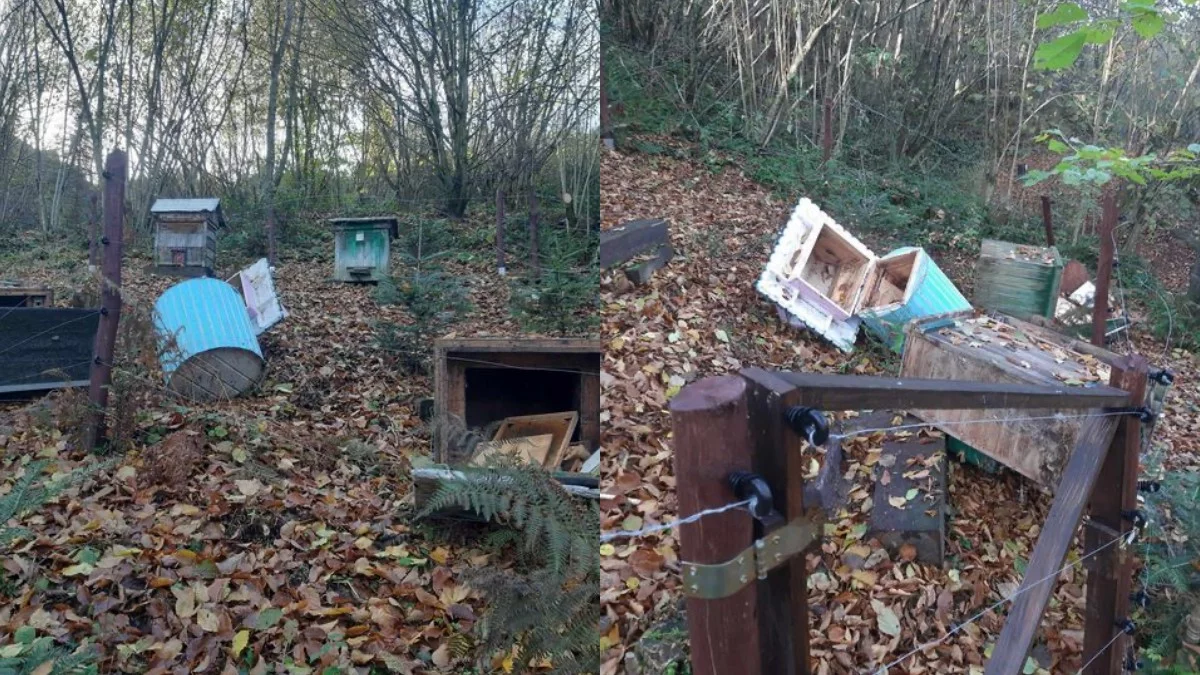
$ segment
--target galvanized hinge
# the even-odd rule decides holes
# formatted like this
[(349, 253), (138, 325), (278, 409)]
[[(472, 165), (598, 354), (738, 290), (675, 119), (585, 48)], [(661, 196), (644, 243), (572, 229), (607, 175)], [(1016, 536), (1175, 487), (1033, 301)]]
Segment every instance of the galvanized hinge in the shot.
[(822, 524), (818, 521), (800, 517), (768, 533), (734, 558), (724, 563), (714, 564), (703, 564), (686, 562), (682, 564), (686, 596), (701, 599), (717, 599), (727, 597), (739, 591), (753, 581), (765, 579), (770, 571), (786, 563), (795, 556), (801, 554), (819, 538)]

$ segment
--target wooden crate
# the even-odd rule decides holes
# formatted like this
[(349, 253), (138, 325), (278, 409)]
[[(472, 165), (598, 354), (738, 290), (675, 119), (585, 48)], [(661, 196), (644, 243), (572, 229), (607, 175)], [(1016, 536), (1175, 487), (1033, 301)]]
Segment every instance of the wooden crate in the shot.
[(99, 316), (95, 309), (75, 309), (29, 308), (21, 307), (0, 310), (0, 354), (0, 398), (20, 398), (59, 388), (87, 386)]
[(23, 307), (43, 307), (48, 308), (53, 305), (53, 290), (44, 287), (36, 286), (17, 281), (0, 280), (0, 308)]
[[(911, 322), (900, 374), (909, 377), (1087, 387), (1107, 384), (1115, 354), (1036, 325), (996, 313), (967, 312)], [(913, 410), (912, 414), (950, 434), (985, 455), (1047, 487), (1056, 486), (1082, 426), (1081, 411), (993, 409), (968, 411), (950, 410), (931, 411)], [(952, 424), (968, 420), (991, 420), (1053, 416), (1061, 412), (1064, 419), (963, 424)]]
[(1056, 248), (1029, 246), (994, 240), (984, 240), (976, 267), (974, 298), (977, 306), (1022, 318), (1034, 315), (1053, 317), (1056, 307), (1064, 263)]
[[(435, 415), (454, 417), (471, 429), (481, 429), (514, 416), (556, 413), (571, 410), (578, 412), (579, 420), (571, 442), (581, 442), (589, 453), (600, 446), (600, 370), (603, 348), (598, 340), (574, 338), (454, 338), (435, 341)], [(460, 465), (470, 459), (453, 453), (445, 433), (434, 433), (434, 461)]]

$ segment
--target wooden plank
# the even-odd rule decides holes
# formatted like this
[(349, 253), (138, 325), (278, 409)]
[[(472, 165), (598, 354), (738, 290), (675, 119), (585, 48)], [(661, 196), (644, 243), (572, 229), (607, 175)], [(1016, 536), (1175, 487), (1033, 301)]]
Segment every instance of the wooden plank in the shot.
[(435, 347), (442, 347), (447, 354), (458, 351), (481, 352), (556, 352), (603, 353), (603, 346), (599, 340), (583, 338), (553, 338), (496, 337), (492, 338), (442, 338), (435, 341)]
[(1097, 482), (1103, 460), (1116, 431), (1117, 416), (1089, 418), (1084, 425), (1077, 445), (1066, 466), (1049, 514), (1039, 536), (1022, 581), (1022, 593), (1014, 600), (984, 675), (1016, 675), (1021, 672), (1030, 646), (1055, 586), (1055, 581), (1040, 582), (1061, 567), (1078, 525), (1087, 499)]
[[(685, 386), (670, 402), (673, 437), (674, 463), (680, 514), (690, 514), (736, 501), (727, 478), (731, 472), (748, 470), (751, 434), (747, 410), (747, 383), (736, 375), (707, 378)], [(687, 614), (693, 675), (756, 674), (760, 672), (760, 653), (756, 617), (758, 610), (756, 584), (751, 583), (733, 595), (715, 600), (687, 599)], [(753, 520), (743, 511), (729, 511), (680, 526), (680, 559), (701, 564), (722, 563), (733, 559), (753, 543)]]
[(638, 286), (648, 283), (656, 271), (666, 266), (672, 258), (674, 252), (670, 244), (665, 244), (658, 251), (653, 258), (637, 265), (624, 270), (626, 278), (634, 284)]
[(469, 464), (477, 466), (484, 466), (493, 457), (499, 455), (510, 455), (525, 463), (530, 463), (545, 467), (550, 467), (547, 461), (551, 454), (555, 434), (547, 433), (535, 435), (489, 441), (482, 443)]
[(607, 268), (629, 259), (638, 254), (669, 243), (669, 233), (667, 220), (661, 219), (643, 219), (629, 222), (608, 230), (604, 230), (600, 232), (599, 263), (601, 268)]
[[(775, 506), (786, 522), (806, 514), (803, 447), (803, 440), (786, 426), (784, 414), (788, 407), (800, 404), (806, 394), (772, 373), (753, 368), (740, 371), (749, 384), (748, 395), (751, 428), (754, 432), (752, 451), (753, 470), (765, 478), (772, 491)], [(762, 671), (737, 668), (725, 672), (762, 673), (766, 675), (806, 675), (811, 672), (809, 653), (809, 620), (806, 555), (797, 555), (788, 563), (772, 571), (766, 580), (758, 583), (758, 638), (762, 654)]]
[[(1137, 509), (1137, 485), (1141, 431), (1141, 421), (1135, 416), (1120, 416), (1115, 436), (1101, 467), (1090, 501), (1090, 520), (1112, 531), (1127, 533), (1133, 525), (1122, 517), (1122, 512)], [(1132, 589), (1132, 556), (1111, 545), (1094, 558), (1094, 565), (1089, 568), (1086, 589), (1086, 613), (1083, 657), (1086, 662), (1103, 649), (1115, 635), (1117, 621), (1128, 618), (1130, 593)], [(1143, 357), (1134, 354), (1113, 370), (1111, 383), (1130, 392), (1133, 401), (1144, 401), (1149, 364)], [(1106, 675), (1123, 671), (1126, 638), (1121, 638), (1108, 647), (1109, 653), (1096, 659), (1087, 668), (1086, 675)], [(1097, 528), (1087, 528), (1084, 535), (1085, 551), (1093, 551), (1110, 542), (1112, 535)]]
[(830, 410), (868, 410), (880, 408), (941, 410), (946, 409), (988, 409), (999, 408), (1014, 409), (1045, 408), (1080, 409), (1124, 405), (1128, 400), (1128, 392), (1105, 386), (1090, 387), (1050, 386), (996, 382), (975, 382), (943, 379), (903, 378), (787, 372), (781, 372), (776, 375), (791, 386), (804, 390), (798, 404)]
[(574, 410), (556, 413), (510, 417), (503, 422), (494, 435), (493, 441), (501, 441), (516, 438), (549, 434), (553, 437), (549, 452), (543, 458), (543, 464), (548, 468), (556, 468), (560, 464), (577, 426), (580, 413)]

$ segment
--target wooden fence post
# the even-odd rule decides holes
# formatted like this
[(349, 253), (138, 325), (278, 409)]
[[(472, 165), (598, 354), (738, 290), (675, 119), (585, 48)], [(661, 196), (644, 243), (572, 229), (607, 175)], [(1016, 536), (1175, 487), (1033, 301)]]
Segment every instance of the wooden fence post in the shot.
[(498, 272), (502, 276), (506, 275), (505, 254), (505, 230), (506, 232), (505, 196), (503, 188), (498, 187), (496, 194), (496, 209), (497, 213), (496, 228), (496, 241), (497, 263)]
[(1100, 250), (1094, 300), (1093, 317), (1092, 344), (1104, 347), (1107, 327), (1109, 290), (1115, 252), (1114, 234), (1118, 217), (1115, 193), (1110, 189), (1106, 189), (1102, 198), (1102, 214), (1099, 230)]
[[(1119, 418), (1117, 430), (1101, 468), (1091, 496), (1090, 519), (1095, 526), (1085, 527), (1084, 551), (1093, 551), (1110, 542), (1116, 533), (1128, 533), (1133, 525), (1124, 516), (1137, 508), (1137, 486), (1142, 423), (1136, 415), (1124, 415)], [(1132, 552), (1120, 550), (1119, 546), (1110, 546), (1093, 558), (1087, 577), (1085, 631), (1083, 658), (1085, 662), (1100, 652), (1116, 636), (1117, 622), (1128, 618), (1133, 575)], [(1110, 384), (1130, 392), (1130, 406), (1140, 406), (1144, 403), (1149, 363), (1141, 355), (1131, 355), (1113, 367)], [(1085, 675), (1106, 675), (1123, 672), (1125, 637), (1108, 646), (1109, 653), (1094, 660), (1088, 665)]]
[[(737, 376), (709, 377), (686, 386), (671, 400), (670, 408), (674, 441), (674, 462), (680, 515), (685, 516), (705, 509), (720, 507), (736, 500), (728, 479), (731, 472), (748, 469), (751, 444), (745, 380)], [(752, 582), (733, 595), (715, 600), (687, 599), (687, 618), (694, 675), (723, 675), (740, 672), (755, 675), (760, 672), (756, 582)], [(745, 511), (729, 511), (680, 526), (681, 559), (704, 564), (723, 563), (743, 553), (753, 542), (753, 520)]]
[(1042, 195), (1041, 202), (1043, 222), (1048, 246), (1052, 247), (1056, 245), (1052, 219), (1051, 206), (1051, 200), (1049, 196)]
[(599, 50), (599, 78), (600, 134), (602, 146), (610, 151), (615, 149), (615, 142), (611, 123), (605, 74), (603, 41), (602, 39)]
[[(792, 521), (805, 515), (804, 492), (803, 439), (786, 425), (785, 417), (788, 407), (799, 403), (802, 392), (780, 375), (749, 367), (740, 373), (749, 381), (750, 426), (754, 431), (752, 455), (754, 471), (764, 477), (772, 491), (774, 504), (784, 521)], [(758, 625), (763, 675), (806, 675), (811, 672), (809, 653), (809, 619), (806, 556), (801, 553), (770, 573), (766, 580), (758, 583)]]
[(93, 449), (103, 435), (110, 383), (121, 304), (120, 297), (124, 211), (127, 157), (124, 151), (114, 150), (107, 157), (103, 179), (105, 183), (103, 223), (105, 232), (101, 242), (103, 256), (101, 272), (101, 314), (94, 344), (94, 356), (90, 374), (89, 398), (93, 416), (84, 434), (85, 447)]

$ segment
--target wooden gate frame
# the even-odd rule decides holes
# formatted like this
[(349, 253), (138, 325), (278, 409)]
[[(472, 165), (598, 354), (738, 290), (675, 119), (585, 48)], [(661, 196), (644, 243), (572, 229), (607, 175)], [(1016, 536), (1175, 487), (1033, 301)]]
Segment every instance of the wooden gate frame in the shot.
[[(1092, 551), (1132, 528), (1135, 514), (1141, 417), (1149, 366), (1142, 356), (1120, 357), (1113, 366), (1110, 385), (1085, 388), (859, 376), (845, 376), (745, 369), (737, 376), (710, 377), (687, 386), (671, 402), (679, 513), (688, 514), (726, 505), (735, 498), (727, 477), (734, 472), (752, 471), (767, 480), (781, 523), (816, 522), (804, 503), (803, 438), (789, 427), (785, 413), (796, 405), (827, 411), (932, 409), (1120, 409), (1131, 414), (1087, 418), (1068, 462), (1022, 581), (1037, 582), (1060, 568), (1090, 499), (1090, 518), (1085, 534), (1085, 550)], [(799, 675), (810, 673), (806, 556), (800, 553), (720, 599), (701, 599), (685, 589), (694, 675), (756, 674)], [(1088, 569), (1084, 654), (1088, 659), (1115, 638), (1129, 611), (1133, 559), (1116, 545), (1093, 556)], [(692, 567), (725, 563), (760, 550), (775, 529), (733, 510), (680, 526), (681, 556)], [(1015, 675), (1020, 672), (1053, 589), (1053, 583), (1039, 583), (1015, 599), (986, 669), (986, 675)], [(1105, 658), (1097, 658), (1087, 667), (1086, 675), (1107, 675), (1123, 672), (1125, 641), (1118, 639)]]

